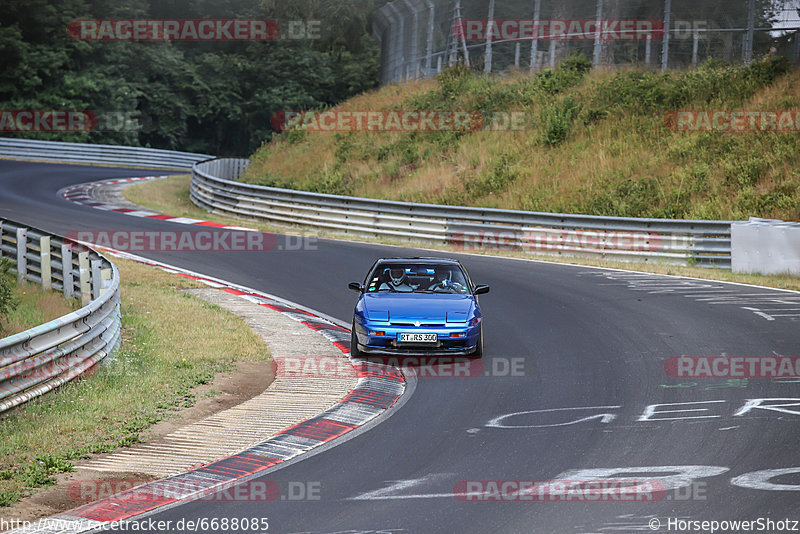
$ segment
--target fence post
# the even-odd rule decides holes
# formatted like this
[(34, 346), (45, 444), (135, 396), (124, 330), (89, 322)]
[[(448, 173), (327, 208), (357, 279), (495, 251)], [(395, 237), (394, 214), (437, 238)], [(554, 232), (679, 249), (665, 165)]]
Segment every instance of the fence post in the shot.
[(418, 40), (419, 36), (419, 15), (418, 11), (412, 3), (408, 0), (403, 0), (411, 15), (413, 23), (412, 28), (412, 36), (410, 42), (410, 62), (413, 62), (413, 69), (411, 75), (415, 79), (419, 78), (420, 63), (419, 62)]
[(534, 33), (531, 46), (530, 67), (530, 72), (533, 73), (538, 66), (538, 44), (539, 30), (540, 26), (539, 22), (541, 10), (541, 0), (535, 0), (534, 9)]
[(18, 228), (16, 231), (17, 259), (16, 257), (17, 264), (18, 280), (20, 284), (25, 282), (27, 275), (27, 228)]
[(89, 256), (89, 252), (78, 252), (79, 276), (79, 281), (82, 305), (87, 305), (91, 300), (91, 286), (90, 279), (91, 275), (90, 271)]
[(47, 290), (52, 289), (51, 264), (51, 236), (42, 236), (40, 239), (40, 255), (41, 261), (40, 265), (41, 271), (42, 287)]
[(692, 59), (692, 65), (697, 65), (698, 61), (699, 38), (700, 36), (699, 32), (696, 28), (693, 33)]
[(755, 0), (749, 0), (748, 5), (748, 16), (746, 36), (744, 42), (744, 63), (747, 65), (751, 65), (753, 58), (754, 35), (755, 19)]
[(602, 54), (602, 32), (603, 4), (603, 0), (597, 0), (596, 8), (596, 29), (593, 54), (593, 68), (595, 69), (599, 68)]
[(645, 54), (645, 64), (649, 66), (651, 63), (652, 36), (653, 34), (649, 33), (646, 35)]
[(427, 3), (429, 13), (428, 14), (428, 25), (426, 57), (426, 64), (425, 66), (426, 76), (430, 76), (432, 71), (432, 65), (433, 43), (435, 23), (435, 5), (432, 1), (428, 0)]
[(670, 26), (671, 22), (671, 0), (665, 0), (664, 30), (664, 34), (662, 44), (662, 63), (661, 67), (662, 71), (666, 71), (668, 67), (669, 61)]
[[(464, 63), (466, 67), (470, 67), (470, 63), (469, 48), (467, 42), (466, 35), (463, 35), (461, 39), (462, 51), (464, 55)], [(457, 0), (457, 5), (456, 3), (458, 19), (461, 20), (461, 1)]]
[(490, 0), (489, 5), (489, 10), (487, 24), (486, 46), (485, 51), (485, 61), (484, 72), (489, 74), (492, 70), (492, 42), (493, 40), (492, 29), (494, 18), (495, 4), (495, 0)]
[(72, 259), (72, 252), (68, 244), (64, 243), (61, 247), (62, 269), (63, 289), (64, 299), (70, 299), (74, 297), (74, 283)]
[(395, 58), (395, 74), (393, 77), (393, 81), (402, 81), (402, 74), (405, 61), (404, 52), (405, 24), (403, 16), (392, 2), (386, 4), (394, 13), (397, 18), (397, 20), (400, 24), (399, 33), (397, 33), (397, 26), (393, 24), (392, 29), (393, 39), (396, 44), (394, 45), (395, 53), (393, 54)]

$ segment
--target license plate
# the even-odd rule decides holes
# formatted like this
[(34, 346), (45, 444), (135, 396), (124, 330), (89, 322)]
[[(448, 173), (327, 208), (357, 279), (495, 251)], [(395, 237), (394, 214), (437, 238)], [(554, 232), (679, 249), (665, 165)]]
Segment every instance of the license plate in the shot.
[(398, 341), (404, 343), (434, 343), (438, 342), (438, 337), (436, 333), (400, 333), (398, 336)]

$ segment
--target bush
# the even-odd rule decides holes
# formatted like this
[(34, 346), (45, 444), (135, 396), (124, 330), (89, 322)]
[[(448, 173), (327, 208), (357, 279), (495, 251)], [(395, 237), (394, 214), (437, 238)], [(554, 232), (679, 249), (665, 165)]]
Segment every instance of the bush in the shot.
[(788, 59), (782, 55), (775, 57), (769, 57), (753, 63), (745, 69), (746, 77), (750, 79), (758, 88), (771, 84), (779, 77), (789, 72), (791, 65)]
[(534, 87), (538, 90), (547, 94), (552, 95), (562, 92), (579, 84), (583, 79), (586, 73), (590, 71), (592, 67), (591, 63), (583, 54), (575, 53), (562, 61), (556, 69), (546, 69), (538, 73), (533, 80)]
[(710, 61), (697, 68), (681, 74), (670, 89), (669, 104), (674, 108), (689, 104), (700, 104), (725, 103), (726, 105), (739, 104), (752, 96), (760, 89), (773, 83), (776, 79), (789, 71), (790, 65), (787, 59), (781, 56), (756, 62), (747, 67), (733, 66), (717, 61)]
[(566, 140), (575, 118), (580, 112), (582, 107), (573, 97), (568, 96), (559, 103), (546, 107), (542, 112), (543, 134), (542, 140), (545, 145), (554, 146), (558, 145)]
[(573, 54), (562, 61), (558, 67), (560, 70), (577, 73), (582, 75), (590, 71), (593, 66), (592, 62), (584, 55), (574, 51)]
[(444, 101), (454, 102), (464, 91), (466, 85), (472, 76), (470, 69), (463, 64), (460, 63), (452, 67), (445, 69), (442, 73), (438, 75), (437, 79), (439, 83), (439, 93)]
[(697, 68), (683, 73), (669, 89), (669, 101), (670, 107), (675, 108), (690, 104), (709, 104), (716, 100), (723, 99), (729, 104), (733, 96), (737, 101), (744, 96), (736, 93), (740, 90), (742, 69), (738, 67), (733, 67), (718, 61), (709, 61)]
[(10, 259), (6, 258), (0, 258), (0, 330), (2, 327), (1, 321), (12, 311), (16, 309), (18, 303), (14, 297), (13, 290), (15, 286), (15, 278), (11, 270), (14, 265)]
[(512, 156), (503, 154), (492, 168), (486, 175), (468, 180), (465, 184), (466, 191), (471, 198), (478, 198), (489, 194), (502, 193), (518, 178), (520, 173), (514, 162), (519, 158)]
[(599, 84), (597, 88), (598, 97), (601, 103), (600, 108), (617, 108), (630, 112), (642, 114), (662, 110), (667, 107), (669, 93), (668, 91), (671, 81), (667, 75), (655, 74), (650, 72), (634, 71), (625, 71), (616, 74), (606, 81)]
[(342, 171), (338, 168), (334, 167), (333, 169), (326, 168), (323, 172), (321, 179), (317, 182), (313, 183), (305, 189), (312, 192), (339, 195), (348, 195), (352, 194), (354, 185), (355, 185), (353, 180), (343, 175)]

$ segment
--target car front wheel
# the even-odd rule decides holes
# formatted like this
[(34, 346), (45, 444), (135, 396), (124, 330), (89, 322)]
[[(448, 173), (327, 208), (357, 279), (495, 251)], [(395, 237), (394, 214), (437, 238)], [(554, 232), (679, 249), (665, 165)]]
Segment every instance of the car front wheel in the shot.
[(355, 322), (354, 321), (351, 327), (350, 357), (360, 357), (362, 354), (358, 347), (358, 342), (356, 332)]
[(483, 357), (483, 332), (481, 326), (481, 329), (476, 346), (474, 352), (470, 354), (471, 358), (479, 359)]

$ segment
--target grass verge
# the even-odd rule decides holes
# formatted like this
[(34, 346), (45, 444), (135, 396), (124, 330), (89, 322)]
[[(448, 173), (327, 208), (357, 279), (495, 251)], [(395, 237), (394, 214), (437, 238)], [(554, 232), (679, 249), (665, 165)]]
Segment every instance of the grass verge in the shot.
[(16, 285), (12, 291), (13, 299), (18, 305), (5, 316), (0, 322), (0, 337), (6, 337), (29, 329), (75, 311), (80, 307), (79, 301), (75, 300), (68, 301), (63, 298), (63, 294), (55, 291), (42, 289), (43, 287), (30, 283)]
[[(625, 262), (596, 258), (577, 258), (520, 252), (487, 250), (472, 252), (477, 254), (528, 259), (542, 261), (612, 268), (734, 282), (786, 289), (800, 290), (800, 279), (789, 276), (772, 276), (736, 274), (728, 270), (684, 266), (676, 266), (645, 262)], [(123, 194), (128, 200), (146, 208), (156, 210), (170, 215), (197, 218), (235, 225), (241, 224), (243, 220), (211, 214), (195, 206), (189, 199), (190, 176), (176, 176), (162, 180), (125, 187)], [(388, 239), (357, 239), (352, 236), (295, 227), (284, 227), (248, 220), (248, 225), (263, 231), (291, 233), (301, 235), (411, 247), (416, 246), (427, 249), (445, 252), (463, 252), (456, 248), (443, 245), (421, 244)]]
[(114, 359), (99, 368), (91, 378), (70, 383), (57, 392), (32, 401), (0, 421), (0, 506), (7, 506), (43, 487), (55, 483), (54, 475), (73, 470), (73, 462), (97, 453), (108, 452), (140, 441), (140, 433), (162, 419), (173, 416), (182, 408), (192, 406), (196, 400), (195, 387), (212, 382), (217, 373), (231, 370), (236, 362), (269, 360), (268, 347), (241, 319), (226, 311), (180, 291), (184, 288), (199, 287), (195, 281), (132, 262), (116, 259), (122, 281), (122, 306), (123, 342)]

